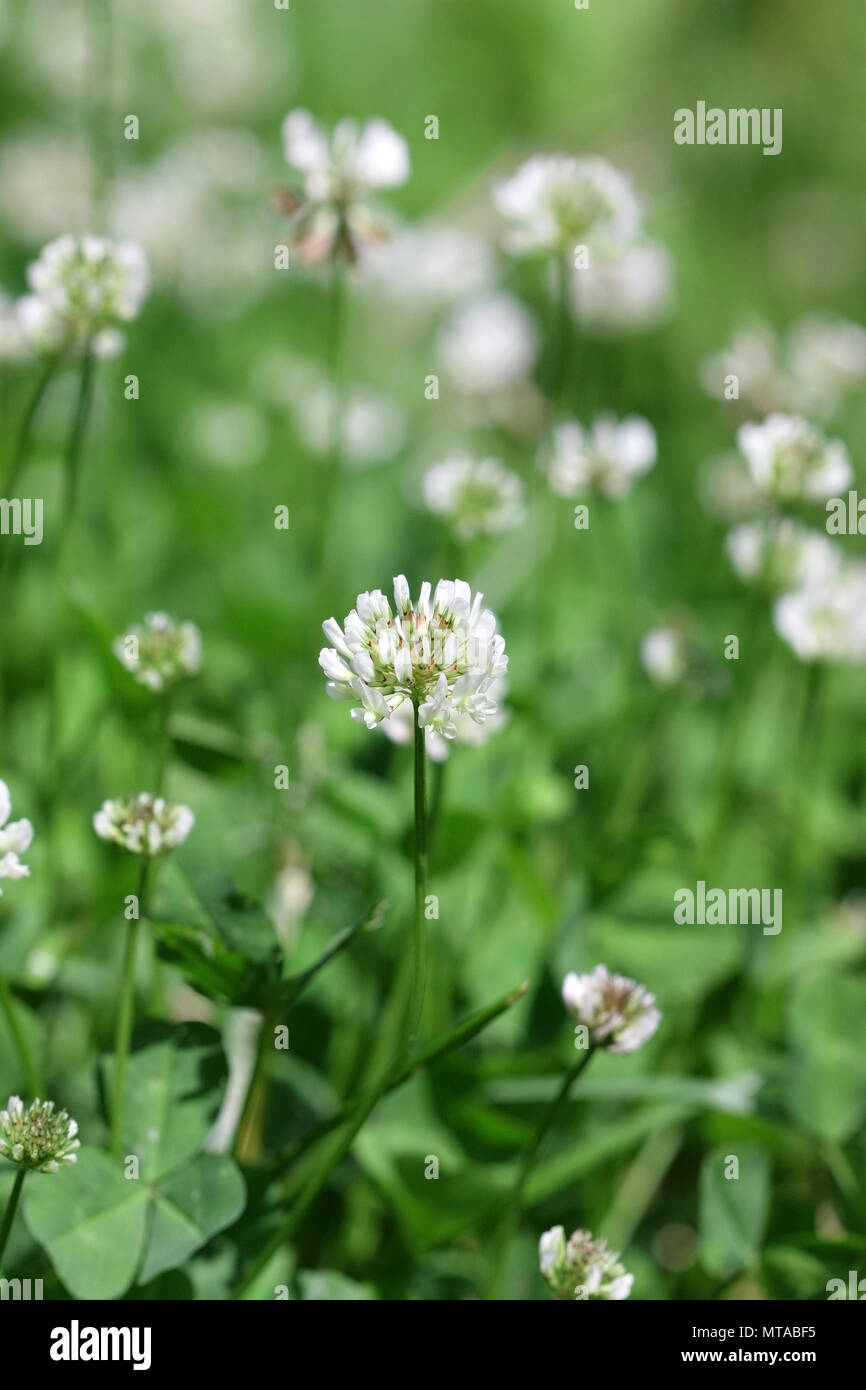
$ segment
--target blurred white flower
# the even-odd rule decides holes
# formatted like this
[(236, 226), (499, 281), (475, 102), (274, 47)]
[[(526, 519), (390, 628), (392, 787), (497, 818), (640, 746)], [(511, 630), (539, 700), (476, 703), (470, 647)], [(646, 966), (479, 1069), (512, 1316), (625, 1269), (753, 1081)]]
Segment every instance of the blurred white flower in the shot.
[(496, 184), (493, 194), (495, 206), (507, 224), (503, 241), (506, 249), (517, 255), (570, 251), (577, 245), (628, 240), (637, 232), (640, 219), (640, 206), (629, 179), (604, 158), (558, 155), (538, 155), (529, 159), (508, 179)]
[(184, 805), (170, 803), (149, 793), (141, 793), (135, 798), (107, 799), (93, 817), (93, 829), (101, 839), (113, 842), (133, 853), (154, 856), (184, 844), (196, 821), (193, 812)]
[[(109, 197), (109, 223), (115, 237), (133, 238), (144, 247), (157, 282), (171, 282), (196, 310), (212, 316), (233, 312), (238, 304), (268, 293), (273, 284), (269, 262), (261, 255), (261, 232), (256, 215), (268, 166), (261, 142), (247, 130), (221, 127), (188, 133), (149, 164), (138, 164), (123, 171), (112, 185)], [(230, 258), (225, 253), (227, 244), (233, 249)]]
[(518, 475), (505, 468), (499, 460), (492, 458), (478, 460), (466, 455), (455, 455), (430, 468), (425, 474), (422, 482), (423, 498), (430, 511), (447, 519), (460, 541), (468, 541), (480, 534), (499, 534), (519, 527), (526, 518), (523, 482)]
[(293, 947), (299, 923), (312, 902), (315, 890), (312, 878), (304, 867), (295, 863), (287, 863), (281, 868), (274, 881), (267, 898), (267, 910), (284, 951), (290, 951)]
[(866, 330), (860, 325), (846, 320), (809, 316), (794, 324), (790, 331), (788, 353), (790, 371), (798, 397), (804, 408), (822, 415), (832, 414), (838, 407), (847, 392), (866, 378)]
[(629, 1297), (633, 1284), (633, 1275), (626, 1272), (618, 1253), (608, 1249), (606, 1240), (593, 1237), (589, 1230), (576, 1230), (566, 1242), (564, 1227), (556, 1226), (543, 1233), (539, 1241), (539, 1268), (554, 1295), (558, 1299), (591, 1299), (620, 1301)]
[(764, 494), (786, 502), (800, 498), (812, 500), (826, 499), (844, 490), (852, 480), (853, 474), (846, 446), (839, 440), (827, 440), (821, 432), (803, 417), (777, 413), (769, 416), (760, 424), (745, 424), (737, 431), (737, 444), (748, 466), (752, 479)]
[(635, 415), (619, 420), (611, 413), (603, 413), (596, 418), (588, 431), (577, 420), (566, 420), (554, 428), (550, 443), (543, 446), (538, 461), (548, 477), (552, 491), (562, 497), (573, 497), (595, 488), (613, 500), (624, 496), (638, 477), (652, 468), (657, 459), (657, 444), (655, 432), (647, 420)]
[[(385, 461), (398, 453), (406, 440), (406, 419), (403, 411), (394, 401), (368, 387), (356, 383), (349, 386), (342, 401), (341, 430), (341, 454), (345, 463), (362, 467)], [(294, 421), (299, 436), (307, 449), (321, 456), (327, 455), (332, 447), (332, 436), (337, 407), (336, 390), (328, 380), (321, 376), (316, 379), (307, 379), (307, 388), (294, 391)]]
[(758, 412), (763, 413), (789, 408), (793, 403), (791, 384), (780, 363), (780, 353), (777, 338), (768, 325), (760, 323), (737, 334), (730, 347), (704, 360), (699, 366), (699, 378), (705, 392), (718, 399), (725, 399), (725, 391), (729, 390), (727, 378), (736, 377), (737, 399)]
[(215, 467), (236, 470), (252, 466), (262, 458), (269, 443), (269, 426), (261, 412), (244, 400), (229, 400), (223, 396), (197, 402), (188, 412), (185, 418), (185, 430), (192, 453), (202, 461)]
[(445, 371), (457, 389), (468, 395), (486, 396), (508, 391), (528, 377), (535, 363), (538, 347), (538, 337), (533, 319), (520, 301), (504, 293), (489, 293), (474, 298), (457, 307), (440, 330), (437, 341), (438, 355)]
[(162, 691), (184, 678), (197, 674), (201, 667), (202, 659), (201, 635), (197, 626), (191, 622), (183, 622), (178, 625), (164, 612), (152, 612), (145, 616), (144, 625), (135, 624), (124, 634), (115, 639), (111, 649), (124, 667), (133, 674), (137, 682), (157, 691)]
[(94, 236), (77, 237), (67, 234), (47, 244), (26, 271), (32, 293), (19, 301), (19, 319), (28, 338), (39, 351), (81, 350), (89, 342), (97, 355), (114, 355), (123, 341), (117, 331), (118, 325), (135, 319), (148, 290), (150, 279), (146, 257), (139, 246), (130, 242), (116, 243)]
[[(456, 713), (454, 720), (456, 731), (453, 739), (447, 740), (432, 727), (425, 728), (425, 743), (427, 753), (434, 762), (442, 763), (447, 760), (453, 747), (458, 746), (480, 747), (485, 745), (492, 735), (502, 730), (509, 723), (510, 713), (504, 704), (508, 688), (505, 678), (497, 678), (492, 682), (488, 694), (497, 707), (494, 713), (486, 717), (482, 725), (465, 713)], [(412, 743), (414, 734), (414, 709), (410, 702), (404, 701), (393, 713), (382, 720), (378, 727), (393, 743), (403, 746)]]
[(653, 683), (661, 687), (671, 687), (680, 683), (687, 674), (689, 666), (685, 640), (682, 634), (674, 627), (660, 627), (651, 630), (645, 634), (641, 642), (640, 653), (643, 666)]
[(19, 856), (28, 850), (33, 840), (33, 829), (30, 821), (25, 819), (15, 822), (8, 823), (11, 812), (11, 800), (7, 784), (0, 779), (0, 878), (19, 879), (30, 874), (29, 867), (21, 863)]
[(431, 310), (487, 288), (495, 278), (494, 260), (490, 247), (482, 237), (457, 225), (435, 221), (400, 228), (389, 240), (366, 250), (361, 261), (361, 270), (377, 289), (401, 305), (422, 310)]
[(673, 307), (673, 261), (664, 247), (654, 242), (641, 241), (594, 255), (588, 265), (573, 271), (571, 283), (575, 312), (584, 327), (603, 335), (652, 329), (668, 319)]
[(584, 976), (570, 973), (565, 977), (562, 988), (563, 1001), (574, 1021), (588, 1029), (591, 1042), (613, 1053), (629, 1053), (638, 1050), (656, 1031), (663, 1016), (655, 1006), (655, 998), (643, 986), (624, 976), (613, 974), (602, 964)]
[(801, 661), (854, 664), (866, 663), (866, 564), (849, 564), (822, 582), (809, 585), (779, 597), (774, 608), (774, 623), (779, 634)]
[(281, 127), (285, 160), (302, 178), (302, 193), (297, 197), (290, 191), (283, 197), (286, 208), (291, 214), (290, 241), (304, 262), (315, 266), (338, 252), (355, 261), (360, 247), (381, 240), (386, 232), (365, 203), (371, 193), (400, 186), (410, 177), (410, 160), (407, 142), (384, 120), (376, 117), (363, 125), (351, 118), (342, 119), (329, 135), (307, 110), (297, 109), (288, 114)]
[(770, 590), (780, 591), (821, 582), (829, 578), (840, 568), (843, 552), (826, 534), (811, 530), (788, 517), (739, 524), (728, 533), (725, 544), (731, 564), (739, 576), (747, 582), (759, 581)]
[(14, 130), (0, 142), (0, 217), (6, 230), (19, 240), (31, 245), (55, 235), (61, 215), (64, 225), (76, 232), (84, 232), (90, 223), (93, 210), (93, 172), (85, 142), (80, 136), (61, 134), (55, 128), (29, 127)]
[(362, 593), (341, 627), (332, 617), (322, 627), (333, 646), (320, 651), (319, 662), (327, 678), (327, 692), (333, 699), (361, 701), (350, 713), (372, 730), (408, 699), (417, 708), (419, 726), (432, 728), (446, 739), (457, 736), (457, 716), (463, 713), (480, 724), (497, 711), (490, 687), (507, 669), (504, 638), (496, 632), (496, 617), (482, 606), (482, 594), (473, 595), (465, 581), (439, 580), (431, 600), (431, 584), (423, 583), (417, 603), (413, 603), (405, 576), (394, 578), (395, 612), (380, 590)]

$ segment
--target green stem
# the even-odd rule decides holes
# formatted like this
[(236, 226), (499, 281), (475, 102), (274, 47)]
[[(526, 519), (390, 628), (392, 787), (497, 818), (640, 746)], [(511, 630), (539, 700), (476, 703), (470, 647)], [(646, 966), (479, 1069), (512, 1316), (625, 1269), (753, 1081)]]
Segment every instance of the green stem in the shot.
[(544, 1139), (562, 1111), (568, 1099), (573, 1084), (588, 1064), (595, 1049), (591, 1048), (581, 1052), (564, 1075), (555, 1097), (545, 1111), (523, 1155), (515, 1182), (507, 1201), (492, 1241), (492, 1267), (486, 1294), (488, 1299), (495, 1299), (500, 1280), (508, 1242), (519, 1217), (526, 1184), (534, 1167)]
[(64, 536), (68, 536), (76, 510), (84, 445), (93, 392), (95, 363), (92, 346), (89, 342), (83, 352), (75, 409), (64, 455)]
[(414, 839), (415, 907), (411, 943), (411, 969), (409, 973), (408, 999), (396, 1055), (359, 1103), (357, 1109), (301, 1192), (290, 1214), (265, 1247), (233, 1294), (234, 1299), (241, 1298), (276, 1251), (293, 1237), (302, 1220), (320, 1194), (332, 1173), (349, 1153), (356, 1136), (383, 1096), (398, 1083), (410, 1056), (423, 1006), (423, 989), (426, 963), (425, 904), (427, 867), (426, 766), (425, 732), (419, 722), (416, 702), (414, 710)]
[(407, 1016), (408, 1035), (405, 1040), (405, 1058), (409, 1055), (420, 1025), (426, 970), (426, 939), (425, 914), (428, 862), (428, 839), (426, 793), (426, 754), (425, 731), (419, 721), (417, 702), (414, 707), (414, 864), (415, 908), (413, 920), (411, 993)]
[(329, 450), (320, 500), (321, 516), (319, 555), (322, 582), (326, 589), (329, 585), (335, 502), (341, 468), (346, 397), (345, 362), (345, 346), (347, 295), (344, 269), (339, 259), (334, 258), (330, 285), (327, 348), (326, 357), (329, 371), (329, 382), (333, 395), (333, 404)]
[(143, 856), (140, 869), (138, 888), (138, 916), (127, 921), (120, 989), (120, 999), (117, 1018), (111, 1116), (111, 1152), (117, 1158), (120, 1154), (121, 1134), (126, 1063), (132, 1031), (134, 1014), (134, 984), (136, 945), (140, 921), (145, 912), (147, 885), (151, 862), (149, 856)]
[(171, 710), (171, 695), (169, 690), (165, 690), (160, 698), (158, 741), (159, 748), (157, 765), (153, 791), (155, 797), (161, 797), (170, 756), (171, 744), (170, 726)]
[(2, 1268), (2, 1261), (8, 1239), (17, 1209), (23, 1184), (27, 1171), (24, 1167), (19, 1167), (0, 1230), (0, 1268)]
[(48, 386), (57, 367), (57, 357), (52, 355), (45, 359), (21, 418), (14, 448), (4, 486), (4, 495), (9, 497), (13, 496), (21, 470), (26, 462), (36, 416)]
[(12, 1037), (26, 1077), (29, 1090), (34, 1097), (43, 1094), (40, 1070), (28, 1043), (24, 1032), (17, 1017), (13, 998), (4, 974), (0, 971), (0, 1007)]
[[(509, 992), (494, 1003), (475, 1012), (456, 1026), (439, 1035), (427, 1046), (413, 1057), (401, 1071), (389, 1082), (386, 1093), (390, 1093), (442, 1058), (470, 1041), (492, 1021), (524, 997), (530, 984), (526, 981), (516, 989)], [(367, 1093), (362, 1093), (342, 1106), (334, 1115), (323, 1119), (285, 1147), (269, 1165), (269, 1169), (281, 1171), (334, 1129), (347, 1122), (368, 1097)]]

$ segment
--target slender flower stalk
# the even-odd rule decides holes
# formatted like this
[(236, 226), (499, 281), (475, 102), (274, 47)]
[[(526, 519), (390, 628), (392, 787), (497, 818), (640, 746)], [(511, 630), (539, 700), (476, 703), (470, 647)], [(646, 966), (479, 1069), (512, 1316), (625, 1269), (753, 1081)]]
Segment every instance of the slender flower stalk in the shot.
[(407, 1059), (420, 1025), (427, 963), (426, 958), (427, 948), (425, 914), (428, 862), (428, 834), (426, 792), (426, 756), (425, 731), (419, 720), (417, 699), (414, 704), (414, 868), (415, 904), (412, 945), (413, 968), (410, 1001), (407, 1011), (407, 1024), (406, 1055)]
[(107, 800), (93, 818), (94, 830), (101, 839), (112, 842), (141, 857), (137, 893), (137, 914), (127, 919), (116, 1029), (111, 1115), (111, 1148), (114, 1155), (119, 1155), (123, 1113), (125, 1071), (134, 1018), (134, 986), (136, 949), (140, 919), (147, 913), (147, 898), (153, 864), (156, 857), (184, 843), (194, 824), (194, 815), (188, 807), (168, 803), (161, 797), (142, 792), (137, 798)]
[(116, 1157), (120, 1155), (125, 1075), (126, 1065), (134, 1018), (134, 991), (136, 950), (140, 920), (146, 910), (146, 898), (151, 860), (149, 856), (143, 856), (140, 868), (137, 893), (138, 899), (138, 915), (127, 921), (116, 1028), (111, 1113), (111, 1152)]
[(0, 1229), (0, 1270), (2, 1270), (2, 1262), (9, 1236), (17, 1210), (23, 1185), (27, 1170), (21, 1166), (16, 1174), (13, 1186)]
[(14, 493), (20, 473), (27, 459), (36, 418), (47, 389), (57, 369), (57, 356), (49, 355), (43, 360), (21, 418), (4, 486), (4, 496), (11, 497)]
[(515, 1181), (507, 1200), (493, 1238), (491, 1269), (486, 1295), (489, 1300), (496, 1298), (508, 1242), (519, 1220), (526, 1185), (535, 1165), (545, 1137), (560, 1115), (568, 1100), (573, 1085), (589, 1063), (595, 1049), (590, 1047), (581, 1051), (564, 1074), (553, 1100), (544, 1111), (529, 1143), (524, 1151)]

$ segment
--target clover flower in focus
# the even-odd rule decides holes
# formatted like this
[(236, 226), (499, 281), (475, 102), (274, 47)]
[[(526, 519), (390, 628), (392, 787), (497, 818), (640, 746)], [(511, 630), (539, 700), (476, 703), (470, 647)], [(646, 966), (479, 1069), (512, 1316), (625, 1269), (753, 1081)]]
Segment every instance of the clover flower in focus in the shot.
[(842, 440), (827, 440), (821, 431), (801, 416), (773, 413), (760, 424), (744, 424), (737, 432), (738, 447), (747, 464), (751, 477), (763, 494), (781, 501), (826, 499), (845, 489), (852, 480), (853, 474), (847, 450)]
[(593, 1237), (588, 1230), (576, 1230), (566, 1242), (564, 1227), (556, 1226), (544, 1232), (539, 1241), (539, 1260), (540, 1270), (556, 1299), (599, 1300), (620, 1301), (629, 1297), (633, 1284), (633, 1275), (627, 1273), (617, 1252), (609, 1250), (605, 1239)]
[(617, 333), (631, 334), (655, 328), (669, 317), (673, 303), (673, 266), (671, 257), (663, 246), (647, 240), (640, 240), (631, 244), (608, 249), (602, 254), (593, 256), (589, 264), (573, 270), (571, 282), (573, 308), (582, 326), (599, 336), (611, 336)]
[(653, 467), (657, 457), (657, 444), (655, 432), (647, 420), (634, 414), (619, 421), (613, 414), (607, 412), (598, 416), (587, 431), (577, 420), (569, 419), (554, 428), (550, 441), (541, 448), (539, 464), (548, 477), (552, 492), (563, 497), (575, 497), (595, 488), (613, 500), (624, 496), (638, 477)]
[(408, 700), (417, 710), (418, 723), (448, 739), (457, 737), (459, 715), (466, 715), (480, 725), (498, 709), (491, 692), (494, 681), (508, 669), (504, 638), (496, 630), (496, 617), (482, 605), (483, 594), (472, 595), (469, 585), (461, 580), (440, 580), (431, 598), (431, 584), (423, 583), (417, 602), (413, 601), (404, 575), (394, 578), (394, 611), (380, 590), (362, 593), (341, 627), (332, 617), (323, 624), (323, 631), (333, 646), (321, 650), (318, 661), (327, 678), (327, 694), (337, 700), (359, 700), (351, 715), (372, 730)]
[(132, 853), (150, 856), (155, 856), (184, 844), (195, 823), (194, 813), (185, 805), (169, 803), (161, 797), (155, 797), (149, 793), (142, 793), (135, 797), (106, 800), (93, 817), (93, 828), (101, 839), (116, 843)]
[(587, 1027), (591, 1042), (613, 1053), (630, 1053), (640, 1048), (657, 1030), (662, 1014), (655, 1006), (655, 998), (643, 986), (624, 976), (612, 974), (603, 964), (584, 976), (570, 973), (565, 977), (562, 988), (562, 998), (575, 1023)]
[[(484, 723), (480, 724), (464, 712), (455, 715), (456, 735), (449, 741), (431, 727), (425, 728), (425, 742), (426, 752), (433, 762), (444, 763), (448, 759), (453, 748), (460, 746), (475, 747), (484, 746), (492, 736), (507, 726), (511, 713), (504, 704), (508, 689), (508, 682), (503, 678), (496, 678), (487, 693), (497, 706), (496, 711), (486, 717)], [(393, 713), (384, 719), (378, 727), (394, 744), (405, 746), (412, 742), (414, 727), (414, 708), (408, 701), (404, 701)]]
[(202, 656), (200, 631), (193, 622), (182, 622), (177, 626), (166, 613), (154, 612), (145, 615), (144, 625), (134, 624), (126, 634), (115, 639), (111, 649), (123, 666), (134, 675), (136, 681), (156, 691), (162, 691), (183, 678), (197, 674), (201, 667)]
[(65, 1109), (56, 1113), (54, 1102), (35, 1099), (26, 1110), (19, 1096), (11, 1096), (5, 1109), (0, 1112), (0, 1156), (19, 1165), (26, 1171), (57, 1172), (61, 1165), (75, 1165), (80, 1142), (77, 1138), (78, 1126)]
[(504, 467), (498, 459), (490, 458), (480, 460), (457, 454), (431, 467), (424, 475), (422, 487), (424, 501), (430, 511), (447, 519), (459, 541), (468, 541), (481, 534), (499, 534), (519, 527), (526, 518), (523, 483), (519, 476)]
[(94, 236), (79, 237), (66, 234), (47, 244), (26, 272), (32, 293), (18, 301), (19, 322), (29, 343), (40, 352), (79, 352), (89, 346), (97, 356), (112, 357), (122, 348), (124, 339), (117, 328), (137, 317), (151, 281), (147, 260), (141, 248), (133, 242), (114, 242)]
[(739, 577), (748, 583), (758, 582), (764, 589), (776, 593), (829, 580), (839, 570), (843, 553), (826, 534), (813, 531), (789, 517), (743, 523), (732, 528), (725, 540), (726, 551), (733, 567)]
[(773, 617), (776, 630), (801, 661), (849, 664), (866, 663), (866, 564), (849, 564), (819, 582), (806, 585), (780, 597), (774, 607)]
[(342, 119), (329, 135), (306, 109), (289, 112), (281, 126), (285, 161), (301, 176), (302, 192), (280, 191), (279, 202), (290, 215), (289, 241), (306, 265), (317, 265), (339, 254), (351, 262), (356, 261), (361, 247), (383, 241), (388, 231), (366, 202), (371, 193), (404, 185), (411, 171), (407, 142), (384, 120), (376, 117), (362, 126), (353, 118)]
[(460, 392), (468, 396), (487, 397), (510, 391), (524, 383), (533, 369), (538, 349), (538, 337), (534, 321), (522, 303), (510, 295), (500, 292), (490, 292), (473, 297), (457, 307), (441, 328), (437, 338), (437, 353), (446, 374)]
[(11, 800), (7, 784), (0, 779), (0, 877), (16, 880), (29, 875), (30, 868), (20, 862), (19, 856), (28, 850), (33, 840), (33, 830), (31, 822), (27, 819), (8, 823), (11, 812)]
[(628, 240), (639, 230), (640, 206), (629, 178), (603, 158), (560, 155), (536, 155), (524, 162), (511, 177), (498, 183), (493, 190), (493, 202), (507, 225), (503, 240), (507, 250), (517, 255), (532, 255), (572, 250), (576, 244)]

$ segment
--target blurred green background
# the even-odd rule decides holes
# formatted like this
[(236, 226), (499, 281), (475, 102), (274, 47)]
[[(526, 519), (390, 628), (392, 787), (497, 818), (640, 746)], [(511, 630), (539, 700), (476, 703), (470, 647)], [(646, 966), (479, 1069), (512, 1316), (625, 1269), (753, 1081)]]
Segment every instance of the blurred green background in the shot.
[[(647, 984), (665, 1015), (657, 1036), (635, 1056), (598, 1058), (545, 1146), (507, 1266), (506, 1297), (545, 1298), (534, 1245), (548, 1225), (587, 1226), (621, 1249), (639, 1298), (814, 1298), (863, 1259), (866, 1206), (866, 882), (862, 668), (827, 669), (819, 691), (733, 573), (724, 553), (725, 524), (701, 500), (706, 461), (730, 452), (742, 413), (703, 394), (698, 365), (756, 318), (782, 331), (807, 312), (866, 320), (862, 5), (840, 0), (829, 11), (802, 0), (624, 0), (578, 12), (565, 0), (295, 0), (285, 13), (266, 3), (0, 3), (0, 288), (16, 297), (39, 246), (66, 230), (132, 236), (149, 252), (156, 283), (120, 357), (100, 366), (84, 475), (62, 659), (59, 755), (46, 767), (47, 675), (54, 661), (59, 460), (74, 394), (74, 371), (55, 381), (40, 415), (23, 491), (46, 499), (46, 544), (27, 552), (2, 603), (0, 773), (36, 829), (30, 881), (7, 889), (0, 904), (0, 960), (44, 1049), (50, 1086), (95, 1142), (101, 1123), (92, 1059), (109, 1044), (120, 943), (118, 903), (133, 889), (130, 866), (93, 836), (90, 816), (104, 798), (146, 787), (157, 761), (154, 708), (110, 654), (110, 640), (154, 608), (200, 625), (206, 660), (174, 706), (168, 794), (194, 808), (198, 825), (177, 862), (222, 867), (275, 917), (294, 970), (382, 898), (389, 904), (381, 930), (361, 936), (312, 986), (291, 1017), (291, 1051), (274, 1061), (265, 1153), (274, 1153), (359, 1081), (411, 910), (411, 756), (327, 701), (317, 663), (321, 621), (403, 571), (413, 587), (453, 571), (484, 592), (508, 641), (511, 722), (482, 749), (456, 748), (442, 773), (430, 886), (440, 898), (426, 1026), (431, 1032), (529, 978), (530, 993), (472, 1045), (385, 1102), (301, 1230), (292, 1259), (298, 1268), (340, 1271), (352, 1296), (461, 1299), (481, 1292), (491, 1207), (570, 1055), (570, 1028), (558, 996), (563, 974), (602, 962)], [(332, 520), (336, 569), (324, 584), (314, 562), (324, 464), (299, 435), (288, 397), (294, 359), (325, 362), (329, 298), (321, 277), (273, 269), (285, 225), (268, 195), (290, 177), (281, 155), (280, 120), (298, 106), (326, 122), (381, 114), (410, 141), (413, 177), (387, 201), (401, 219), (452, 218), (496, 239), (490, 185), (537, 150), (601, 154), (631, 174), (648, 207), (647, 228), (673, 255), (677, 304), (664, 325), (637, 337), (576, 341), (563, 404), (584, 420), (603, 407), (645, 415), (658, 431), (659, 463), (622, 504), (593, 503), (590, 533), (575, 532), (569, 503), (558, 502), (518, 532), (461, 549), (416, 504), (418, 471), (456, 446), (499, 457), (531, 482), (536, 437), (465, 417), (453, 391), (425, 400), (443, 311), (410, 314), (358, 277), (349, 294), (347, 372), (403, 411), (404, 442), (389, 458), (342, 472)], [(673, 111), (696, 103), (783, 108), (784, 152), (674, 145)], [(783, 887), (785, 928), (675, 926), (671, 894), (701, 878), (714, 885)], [(250, 1169), (248, 1216), (156, 1292), (166, 1297), (227, 1296), (236, 1239), (244, 1253), (268, 1224), (276, 1180)], [(702, 680), (684, 690), (655, 689), (638, 661), (640, 635), (675, 615), (705, 655)], [(140, 975), (142, 1012), (228, 1025), (227, 1011), (192, 993), (149, 947)], [(543, 276), (502, 259), (499, 284), (524, 298), (544, 336), (549, 309)], [(2, 448), (8, 450), (35, 368), (2, 364)], [(866, 392), (858, 390), (833, 420), (863, 484)], [(746, 1216), (715, 1189), (719, 1153), (740, 1155)], [(0, 1090), (22, 1086), (9, 1037), (0, 1029)], [(725, 635), (741, 635), (740, 662), (723, 660)], [(126, 114), (139, 115), (140, 140), (122, 139)], [(273, 790), (276, 764), (290, 768), (290, 790)], [(139, 376), (140, 400), (123, 399), (126, 374)], [(590, 767), (589, 789), (573, 788), (575, 765)], [(291, 508), (289, 531), (272, 526), (279, 504)], [(440, 1158), (439, 1181), (423, 1179), (429, 1154)], [(427, 115), (439, 117), (439, 140), (423, 139)], [(17, 1235), (35, 1270), (43, 1258)]]

